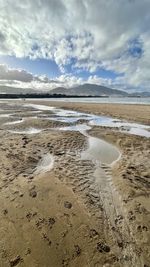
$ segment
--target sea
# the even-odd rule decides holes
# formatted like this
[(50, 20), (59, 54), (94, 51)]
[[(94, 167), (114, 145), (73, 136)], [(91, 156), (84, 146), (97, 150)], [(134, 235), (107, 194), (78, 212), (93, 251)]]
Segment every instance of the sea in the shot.
[(54, 98), (38, 99), (35, 100), (39, 100), (54, 101), (71, 102), (89, 103), (112, 103), (129, 104), (143, 104), (150, 105), (150, 97), (116, 97), (82, 97), (80, 98)]
[[(28, 98), (27, 100), (45, 101), (53, 101), (70, 102), (87, 103), (112, 103), (129, 104), (141, 104), (150, 105), (150, 97), (105, 97), (85, 97), (77, 98), (73, 97), (75, 98), (34, 98), (30, 99)], [(3, 102), (3, 100), (7, 101), (8, 100), (15, 100), (13, 99), (0, 99), (0, 102)], [(23, 100), (21, 99), (16, 99), (19, 100)]]

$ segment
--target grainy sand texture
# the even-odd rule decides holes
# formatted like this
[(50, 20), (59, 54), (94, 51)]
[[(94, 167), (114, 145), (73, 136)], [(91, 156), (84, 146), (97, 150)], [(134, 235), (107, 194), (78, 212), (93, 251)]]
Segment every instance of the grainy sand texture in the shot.
[[(79, 131), (63, 130), (63, 127), (79, 125), (86, 122), (85, 118), (77, 122), (58, 120), (58, 115), (49, 109), (41, 110), (28, 105), (28, 101), (9, 101), (0, 104), (0, 231), (0, 267), (116, 267), (148, 267), (150, 263), (150, 138), (122, 132), (115, 128), (100, 126), (92, 126), (86, 131)], [(107, 115), (130, 121), (134, 121), (148, 125), (150, 116), (150, 106), (144, 105), (87, 104), (34, 101), (30, 101), (30, 104), (44, 105), (52, 107), (74, 110), (100, 115)], [(106, 162), (102, 156), (102, 161), (98, 160), (99, 153), (106, 154), (105, 145), (99, 149), (95, 158), (90, 157), (95, 150), (84, 156), (88, 150), (90, 137), (107, 142), (108, 146), (108, 159), (110, 155), (110, 149), (118, 151), (111, 164)]]

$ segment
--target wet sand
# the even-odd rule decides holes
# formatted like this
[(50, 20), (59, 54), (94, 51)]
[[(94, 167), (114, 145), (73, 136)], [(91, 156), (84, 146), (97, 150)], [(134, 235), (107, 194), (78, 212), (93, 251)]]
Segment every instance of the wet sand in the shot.
[[(0, 120), (0, 208), (0, 267), (19, 266), (57, 267), (62, 266), (100, 267), (149, 266), (150, 258), (149, 248), (150, 244), (150, 236), (149, 232), (150, 224), (149, 196), (150, 192), (149, 173), (150, 165), (149, 161), (150, 143), (148, 138), (122, 133), (110, 128), (93, 126), (88, 132), (91, 136), (100, 138), (114, 145), (121, 152), (121, 158), (111, 166), (105, 163), (100, 164), (96, 161), (81, 157), (83, 151), (88, 151), (88, 140), (82, 133), (73, 131), (58, 131), (57, 127), (66, 126), (66, 123), (49, 121), (32, 119), (15, 125), (3, 125), (11, 119), (5, 117)], [(10, 133), (10, 129), (25, 130), (27, 126), (46, 129), (40, 133), (31, 135)], [(95, 113), (97, 107), (93, 108), (93, 104), (81, 109), (75, 103), (68, 107), (68, 103), (57, 103), (68, 108), (91, 112)], [(149, 118), (142, 111), (141, 117), (137, 113), (136, 121), (147, 123)], [(118, 109), (113, 116), (123, 117)], [(112, 115), (114, 111), (110, 104), (109, 109)], [(129, 116), (124, 108), (124, 117)], [(145, 113), (148, 114), (149, 110), (146, 105)], [(134, 120), (132, 116), (127, 119)], [(56, 106), (53, 102), (51, 106)], [(98, 109), (98, 113), (102, 112)]]
[(61, 108), (74, 110), (84, 112), (90, 113), (98, 115), (106, 115), (111, 116), (115, 118), (118, 118), (145, 124), (150, 125), (150, 105), (145, 105), (139, 104), (141, 105), (135, 104), (108, 104), (100, 103), (102, 104), (92, 103), (81, 103), (61, 102), (51, 101), (50, 104)]

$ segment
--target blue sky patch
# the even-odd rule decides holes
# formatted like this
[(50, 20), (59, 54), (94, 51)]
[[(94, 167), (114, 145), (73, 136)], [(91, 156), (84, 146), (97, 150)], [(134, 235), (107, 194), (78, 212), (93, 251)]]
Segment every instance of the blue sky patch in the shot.
[(140, 58), (142, 56), (143, 52), (143, 45), (141, 41), (137, 38), (138, 39), (134, 39), (129, 42), (129, 46), (128, 53), (133, 57)]
[(6, 64), (10, 67), (13, 68), (24, 69), (29, 72), (30, 72), (35, 75), (41, 75), (45, 74), (50, 78), (55, 78), (55, 77), (60, 75), (60, 71), (57, 65), (54, 61), (47, 59), (38, 59), (32, 60), (29, 58), (17, 58), (13, 56), (1, 56), (0, 59), (0, 64)]

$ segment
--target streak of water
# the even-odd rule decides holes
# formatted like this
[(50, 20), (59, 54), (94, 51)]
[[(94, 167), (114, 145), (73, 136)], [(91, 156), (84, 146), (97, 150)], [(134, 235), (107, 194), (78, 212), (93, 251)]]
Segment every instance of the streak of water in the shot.
[(19, 124), (23, 122), (24, 120), (25, 119), (21, 119), (19, 120), (14, 121), (10, 122), (7, 122), (2, 125), (8, 125)]
[(44, 173), (49, 171), (53, 168), (54, 162), (54, 157), (50, 154), (48, 153), (44, 155), (43, 156), (38, 165), (36, 168), (35, 173), (36, 174)]
[(50, 110), (50, 111), (54, 109), (54, 107), (46, 106), (46, 105), (32, 104), (24, 104), (24, 107), (32, 107), (36, 109), (46, 111), (46, 110)]
[(32, 128), (28, 128), (24, 130), (17, 130), (19, 131), (15, 130), (9, 130), (10, 133), (21, 134), (35, 134), (39, 133), (43, 131), (43, 129), (39, 129), (31, 127)]

